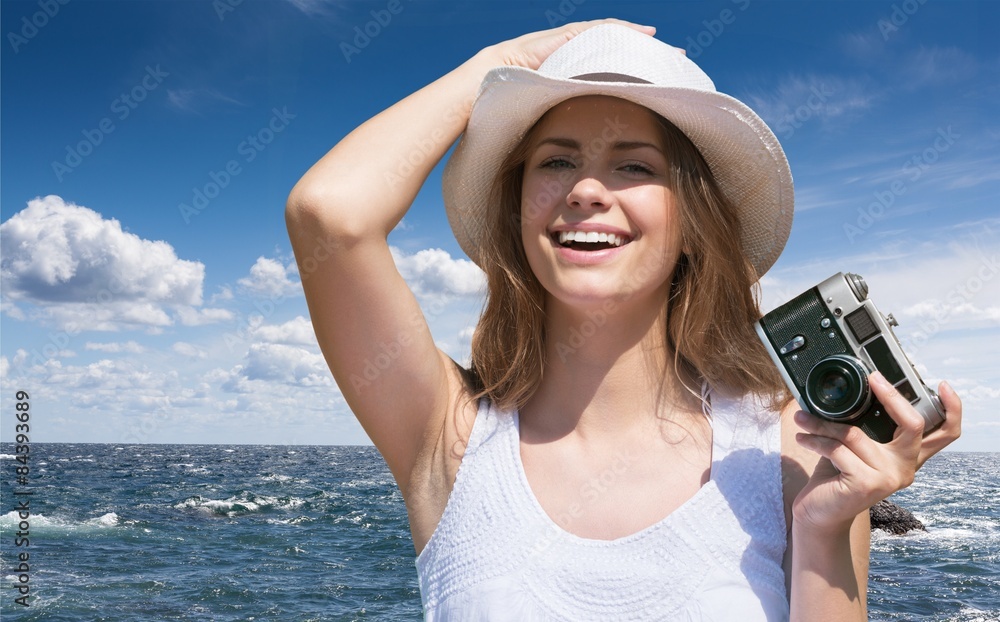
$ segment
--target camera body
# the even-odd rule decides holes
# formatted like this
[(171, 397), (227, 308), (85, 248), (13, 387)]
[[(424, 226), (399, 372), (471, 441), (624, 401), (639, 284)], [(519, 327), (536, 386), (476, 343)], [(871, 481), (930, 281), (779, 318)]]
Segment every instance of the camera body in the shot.
[(859, 426), (870, 438), (883, 443), (892, 440), (896, 424), (871, 392), (867, 376), (876, 369), (906, 397), (925, 420), (925, 434), (944, 422), (945, 415), (937, 394), (926, 386), (902, 349), (892, 330), (897, 323), (891, 314), (885, 318), (868, 298), (868, 288), (863, 278), (855, 274), (838, 273), (763, 316), (754, 327), (801, 408), (827, 420)]

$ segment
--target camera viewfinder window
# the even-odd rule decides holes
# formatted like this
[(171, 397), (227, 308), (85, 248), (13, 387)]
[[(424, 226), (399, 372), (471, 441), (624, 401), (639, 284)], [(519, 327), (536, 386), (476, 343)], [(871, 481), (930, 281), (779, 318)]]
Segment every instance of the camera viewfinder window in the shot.
[(862, 307), (844, 317), (845, 320), (852, 333), (853, 333), (858, 343), (863, 343), (880, 332), (865, 307)]

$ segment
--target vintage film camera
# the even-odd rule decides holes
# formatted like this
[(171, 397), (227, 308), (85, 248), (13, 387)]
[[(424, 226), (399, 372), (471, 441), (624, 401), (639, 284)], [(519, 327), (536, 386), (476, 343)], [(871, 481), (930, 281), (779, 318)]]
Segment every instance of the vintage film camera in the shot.
[(884, 318), (867, 297), (868, 288), (863, 278), (855, 274), (838, 273), (823, 282), (763, 316), (756, 324), (756, 330), (796, 400), (803, 409), (825, 419), (858, 426), (870, 437), (882, 443), (890, 441), (897, 426), (869, 389), (868, 374), (878, 369), (925, 419), (925, 434), (944, 422), (945, 415), (937, 394), (926, 386), (903, 351), (891, 328), (898, 325), (892, 314)]

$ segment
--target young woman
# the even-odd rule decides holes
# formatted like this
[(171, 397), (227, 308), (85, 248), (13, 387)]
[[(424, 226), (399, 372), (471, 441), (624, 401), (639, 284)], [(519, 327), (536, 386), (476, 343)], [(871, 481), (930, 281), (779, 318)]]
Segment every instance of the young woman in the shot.
[[(286, 219), (299, 263), (334, 245), (332, 256), (301, 275), (318, 341), (349, 405), (384, 457), (407, 503), (426, 619), (476, 620), (587, 619), (756, 620), (865, 620), (870, 505), (909, 484), (921, 463), (959, 436), (962, 404), (946, 383), (939, 390), (948, 415), (945, 425), (924, 437), (922, 418), (876, 372), (870, 386), (900, 427), (892, 443), (877, 444), (855, 427), (825, 422), (796, 410), (751, 326), (759, 316), (752, 286), (777, 258), (791, 228), (792, 191), (787, 162), (773, 134), (747, 106), (721, 93), (683, 53), (652, 38), (653, 29), (611, 19), (534, 33), (484, 49), (460, 67), (359, 126), (308, 171), (289, 196)], [(386, 240), (435, 165), (462, 134), (443, 179), (446, 208), (458, 241), (487, 274), (489, 298), (474, 337), (471, 370), (464, 370), (436, 348), (419, 306), (396, 269)], [(387, 349), (399, 355), (373, 381), (360, 382), (365, 364)]]

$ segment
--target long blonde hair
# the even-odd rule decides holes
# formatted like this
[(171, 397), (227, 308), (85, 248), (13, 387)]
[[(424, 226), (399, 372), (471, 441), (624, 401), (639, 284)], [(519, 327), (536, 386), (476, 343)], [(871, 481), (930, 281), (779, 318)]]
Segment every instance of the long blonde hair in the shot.
[[(760, 317), (756, 271), (741, 250), (739, 212), (720, 191), (709, 167), (693, 143), (672, 123), (650, 110), (657, 120), (670, 168), (667, 184), (677, 200), (683, 247), (687, 250), (676, 264), (665, 311), (667, 319), (666, 344), (673, 358), (673, 369), (680, 386), (697, 399), (701, 399), (701, 382), (741, 394), (749, 392), (761, 395), (775, 407), (787, 400), (787, 390), (752, 325)], [(528, 401), (541, 380), (545, 364), (545, 291), (528, 264), (520, 232), (523, 170), (536, 123), (497, 171), (491, 194), (488, 231), (479, 250), (480, 264), (487, 276), (487, 300), (472, 340), (471, 369), (476, 397), (487, 397), (502, 409), (517, 409)]]

